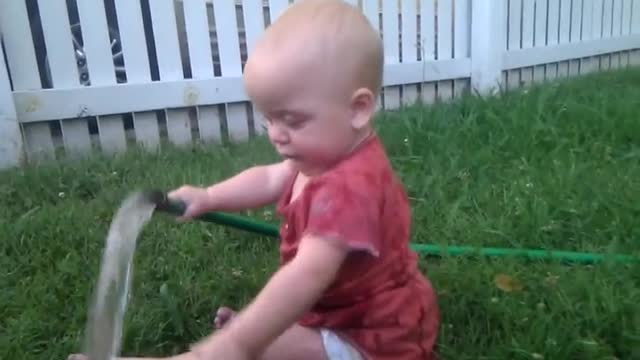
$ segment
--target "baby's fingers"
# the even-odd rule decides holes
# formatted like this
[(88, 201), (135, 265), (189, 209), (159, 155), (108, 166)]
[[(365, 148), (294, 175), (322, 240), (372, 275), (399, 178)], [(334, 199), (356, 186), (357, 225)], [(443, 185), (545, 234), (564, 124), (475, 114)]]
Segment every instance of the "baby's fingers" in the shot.
[(185, 211), (178, 219), (183, 222), (188, 221), (200, 215), (203, 211), (203, 207), (199, 202), (195, 202), (187, 206), (187, 207)]

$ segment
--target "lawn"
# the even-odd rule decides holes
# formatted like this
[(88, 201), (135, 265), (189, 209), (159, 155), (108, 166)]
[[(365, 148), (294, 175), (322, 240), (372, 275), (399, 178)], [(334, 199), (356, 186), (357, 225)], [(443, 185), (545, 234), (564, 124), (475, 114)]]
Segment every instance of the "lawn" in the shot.
[[(378, 128), (399, 175), (406, 184), (413, 207), (413, 242), (442, 244), (532, 248), (640, 254), (640, 70), (606, 73), (487, 99), (471, 97), (445, 105), (414, 107), (379, 115)], [(251, 165), (277, 159), (263, 138), (246, 144), (164, 151), (155, 155), (130, 153), (115, 159), (90, 159), (0, 173), (0, 289), (0, 359), (62, 359), (80, 349), (89, 296), (96, 281), (101, 251), (112, 215), (126, 195), (133, 190), (152, 187), (170, 189), (184, 183), (209, 184)], [(439, 292), (443, 318), (438, 348), (443, 359), (640, 359), (640, 264), (574, 265), (513, 259), (450, 257), (424, 257), (420, 264)], [(206, 223), (178, 224), (166, 216), (156, 216), (143, 230), (136, 253), (133, 295), (126, 318), (124, 354), (165, 355), (182, 350), (210, 330), (211, 312), (219, 305), (242, 306), (260, 289), (277, 263), (277, 241)], [(496, 286), (495, 277), (502, 274), (513, 279), (512, 287)], [(270, 208), (249, 215), (276, 222)]]

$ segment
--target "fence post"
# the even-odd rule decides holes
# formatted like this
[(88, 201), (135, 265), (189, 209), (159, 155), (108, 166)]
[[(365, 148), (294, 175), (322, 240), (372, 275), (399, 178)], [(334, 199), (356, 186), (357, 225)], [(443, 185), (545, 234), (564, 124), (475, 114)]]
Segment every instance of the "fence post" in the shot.
[(500, 88), (501, 84), (503, 66), (502, 61), (503, 53), (506, 49), (506, 0), (481, 0), (479, 1), (471, 1), (471, 84), (473, 90), (481, 94), (491, 94)]
[(16, 166), (21, 164), (23, 160), (23, 144), (11, 88), (5, 59), (4, 48), (0, 42), (0, 169), (4, 169)]

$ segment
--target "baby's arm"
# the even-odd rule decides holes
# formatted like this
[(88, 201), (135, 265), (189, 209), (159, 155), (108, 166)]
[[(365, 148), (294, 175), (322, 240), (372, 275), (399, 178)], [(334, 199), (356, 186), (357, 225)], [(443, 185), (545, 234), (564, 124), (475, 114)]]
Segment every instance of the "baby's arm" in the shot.
[[(312, 236), (307, 236), (302, 240), (295, 258), (274, 275), (251, 304), (244, 311), (240, 312), (228, 326), (221, 331), (223, 337), (236, 344), (238, 348), (245, 349), (249, 355), (256, 356), (263, 352), (275, 339), (291, 326), (307, 311), (315, 304), (323, 292), (330, 286), (347, 255), (347, 248), (335, 241)], [(207, 339), (198, 346), (205, 355), (207, 352)], [(194, 348), (197, 354), (200, 349)], [(217, 338), (215, 333), (211, 339)], [(219, 340), (212, 340), (213, 344)]]
[(279, 163), (269, 165), (255, 166), (243, 171), (228, 179), (207, 188), (207, 193), (210, 197), (213, 208), (219, 211), (236, 211), (251, 208), (261, 207), (276, 201), (283, 191), (288, 180), (294, 173), (289, 161), (284, 161)]
[(294, 171), (288, 160), (280, 163), (268, 165), (255, 166), (245, 170), (230, 178), (205, 188), (201, 188), (185, 185), (169, 193), (170, 198), (179, 198), (187, 204), (185, 218), (194, 217), (209, 211), (237, 211), (264, 206), (275, 202), (283, 192), (288, 180), (294, 175)]

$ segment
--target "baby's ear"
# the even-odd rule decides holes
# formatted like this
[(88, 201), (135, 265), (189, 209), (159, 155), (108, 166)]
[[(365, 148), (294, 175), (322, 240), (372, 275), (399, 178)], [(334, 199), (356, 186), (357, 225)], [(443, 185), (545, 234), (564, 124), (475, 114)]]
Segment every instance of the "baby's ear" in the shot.
[(351, 118), (352, 126), (356, 129), (361, 129), (368, 126), (376, 108), (376, 98), (369, 88), (358, 88), (353, 94), (350, 105), (352, 113), (352, 120)]

